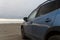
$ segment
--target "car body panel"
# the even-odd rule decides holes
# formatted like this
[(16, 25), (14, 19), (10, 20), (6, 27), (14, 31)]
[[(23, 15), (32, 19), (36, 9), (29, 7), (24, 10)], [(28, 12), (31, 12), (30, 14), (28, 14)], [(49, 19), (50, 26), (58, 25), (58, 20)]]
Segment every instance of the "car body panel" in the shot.
[[(34, 18), (31, 20), (29, 20), (23, 24), (24, 31), (26, 36), (30, 37), (31, 39), (32, 37), (32, 40), (45, 40), (44, 37), (45, 39), (45, 35), (49, 32), (54, 31), (59, 31), (60, 33), (60, 26), (59, 28), (60, 24), (60, 9), (58, 8), (50, 12), (43, 15), (37, 16), (39, 17)], [(31, 13), (31, 15), (32, 15), (32, 14)]]
[[(49, 28), (51, 28), (53, 24), (57, 13), (59, 9), (54, 11), (53, 11), (45, 15), (43, 15), (39, 17), (35, 18), (35, 19), (30, 21), (25, 24), (24, 23), (24, 27), (25, 31), (24, 29), (25, 33), (30, 35), (31, 33), (32, 36), (36, 36), (36, 38), (39, 38), (43, 40), (43, 39), (45, 35), (44, 33), (46, 33)], [(44, 21), (48, 18), (52, 19), (51, 20), (50, 22), (46, 22)], [(32, 23), (31, 24), (31, 22), (32, 22)]]
[(57, 13), (57, 15), (55, 19), (55, 21), (53, 25), (54, 26), (60, 26), (60, 8)]

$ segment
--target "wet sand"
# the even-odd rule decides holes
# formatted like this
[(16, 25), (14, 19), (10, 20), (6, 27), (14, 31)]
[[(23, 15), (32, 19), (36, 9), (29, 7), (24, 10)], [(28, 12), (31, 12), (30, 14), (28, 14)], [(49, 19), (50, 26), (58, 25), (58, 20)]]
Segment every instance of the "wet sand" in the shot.
[(20, 25), (22, 24), (18, 23), (20, 24), (16, 23), (14, 24), (0, 24), (0, 40), (22, 40), (21, 38), (21, 34)]

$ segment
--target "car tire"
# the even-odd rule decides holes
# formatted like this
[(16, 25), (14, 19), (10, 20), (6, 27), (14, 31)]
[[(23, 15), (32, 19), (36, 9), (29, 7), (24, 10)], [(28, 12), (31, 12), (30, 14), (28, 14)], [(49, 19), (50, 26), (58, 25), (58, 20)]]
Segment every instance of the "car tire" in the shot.
[(60, 40), (60, 35), (54, 35), (50, 37), (49, 36), (48, 40)]

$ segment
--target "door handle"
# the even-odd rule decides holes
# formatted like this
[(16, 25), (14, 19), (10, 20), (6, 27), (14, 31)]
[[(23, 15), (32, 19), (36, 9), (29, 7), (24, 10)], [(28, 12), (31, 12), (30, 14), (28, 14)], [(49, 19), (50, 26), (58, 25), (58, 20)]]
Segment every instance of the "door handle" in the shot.
[(51, 20), (52, 19), (48, 18), (44, 21), (47, 22), (51, 22)]

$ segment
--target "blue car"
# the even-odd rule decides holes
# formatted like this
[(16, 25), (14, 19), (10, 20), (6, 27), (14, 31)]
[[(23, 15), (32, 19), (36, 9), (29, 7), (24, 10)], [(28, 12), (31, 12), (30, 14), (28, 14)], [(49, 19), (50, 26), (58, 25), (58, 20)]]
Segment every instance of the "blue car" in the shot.
[(60, 40), (60, 0), (50, 0), (46, 1), (40, 5), (34, 10), (33, 11), (28, 17), (24, 17), (25, 22), (21, 25), (22, 38), (24, 39), (31, 40)]

